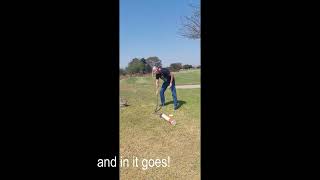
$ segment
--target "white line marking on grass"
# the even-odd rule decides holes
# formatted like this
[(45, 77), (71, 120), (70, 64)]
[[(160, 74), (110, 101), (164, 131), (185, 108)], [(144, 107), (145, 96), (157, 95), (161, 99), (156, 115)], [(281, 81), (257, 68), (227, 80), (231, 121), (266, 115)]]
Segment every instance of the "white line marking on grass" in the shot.
[(176, 85), (176, 89), (189, 89), (200, 88), (200, 85)]

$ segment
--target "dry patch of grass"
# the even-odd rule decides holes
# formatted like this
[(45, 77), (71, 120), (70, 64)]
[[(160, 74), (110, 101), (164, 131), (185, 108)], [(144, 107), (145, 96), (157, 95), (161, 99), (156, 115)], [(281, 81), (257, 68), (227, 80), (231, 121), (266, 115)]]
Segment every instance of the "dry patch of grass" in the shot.
[[(120, 96), (125, 97), (131, 105), (120, 110), (120, 155), (123, 159), (128, 157), (129, 161), (134, 156), (140, 159), (163, 159), (170, 156), (170, 167), (154, 167), (146, 170), (142, 170), (142, 166), (138, 167), (122, 167), (120, 170), (120, 178), (125, 180), (140, 179), (200, 179), (200, 89), (177, 89), (178, 99), (185, 102), (174, 114), (177, 124), (173, 126), (162, 120), (157, 115), (153, 114), (156, 102), (153, 80), (150, 76), (141, 78), (136, 77), (123, 80), (120, 84)], [(165, 109), (166, 114), (173, 113), (173, 104), (168, 104)], [(169, 88), (166, 92), (166, 102), (172, 101), (172, 97)]]

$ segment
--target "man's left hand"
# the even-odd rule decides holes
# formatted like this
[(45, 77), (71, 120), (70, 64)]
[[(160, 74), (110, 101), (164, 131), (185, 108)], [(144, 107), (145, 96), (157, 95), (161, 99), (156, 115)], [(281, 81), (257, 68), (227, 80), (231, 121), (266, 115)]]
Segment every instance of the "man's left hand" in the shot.
[(171, 82), (168, 87), (169, 88), (171, 88), (172, 84)]

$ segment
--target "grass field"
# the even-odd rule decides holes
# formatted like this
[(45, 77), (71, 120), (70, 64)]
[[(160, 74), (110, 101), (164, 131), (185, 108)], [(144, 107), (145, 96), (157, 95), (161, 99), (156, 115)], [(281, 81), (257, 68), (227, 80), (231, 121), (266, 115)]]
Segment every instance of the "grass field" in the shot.
[[(163, 159), (170, 156), (170, 167), (153, 167), (143, 171), (140, 163), (138, 167), (122, 167), (120, 170), (120, 177), (123, 180), (146, 179), (200, 179), (200, 89), (177, 89), (177, 93), (178, 99), (182, 105), (174, 114), (173, 109), (172, 98), (170, 88), (166, 92), (166, 105), (163, 111), (168, 114), (173, 114), (177, 123), (174, 127), (153, 113), (156, 104), (156, 100), (154, 80), (152, 77), (133, 77), (131, 78), (120, 80), (120, 96), (128, 100), (129, 106), (120, 109), (120, 157), (129, 159), (130, 163), (133, 156), (138, 157), (139, 160), (146, 159)], [(176, 73), (176, 85), (187, 84), (200, 84), (200, 70), (190, 70)]]
[(177, 73), (176, 74), (176, 83), (177, 85), (186, 84), (200, 84), (200, 70), (196, 69), (198, 70), (193, 70), (181, 71)]

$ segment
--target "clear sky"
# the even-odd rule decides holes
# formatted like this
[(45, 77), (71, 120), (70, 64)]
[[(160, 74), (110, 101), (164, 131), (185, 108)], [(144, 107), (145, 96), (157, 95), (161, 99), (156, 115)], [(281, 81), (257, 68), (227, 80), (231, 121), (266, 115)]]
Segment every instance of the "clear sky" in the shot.
[(162, 61), (163, 66), (168, 66), (172, 63), (179, 62), (183, 64), (200, 65), (200, 40), (194, 40), (181, 37), (178, 33), (179, 29), (181, 26), (181, 17), (191, 15), (192, 9), (189, 5), (190, 3), (195, 4), (200, 4), (200, 0), (120, 0), (120, 67), (124, 69), (133, 58), (147, 58), (151, 56), (158, 56)]

